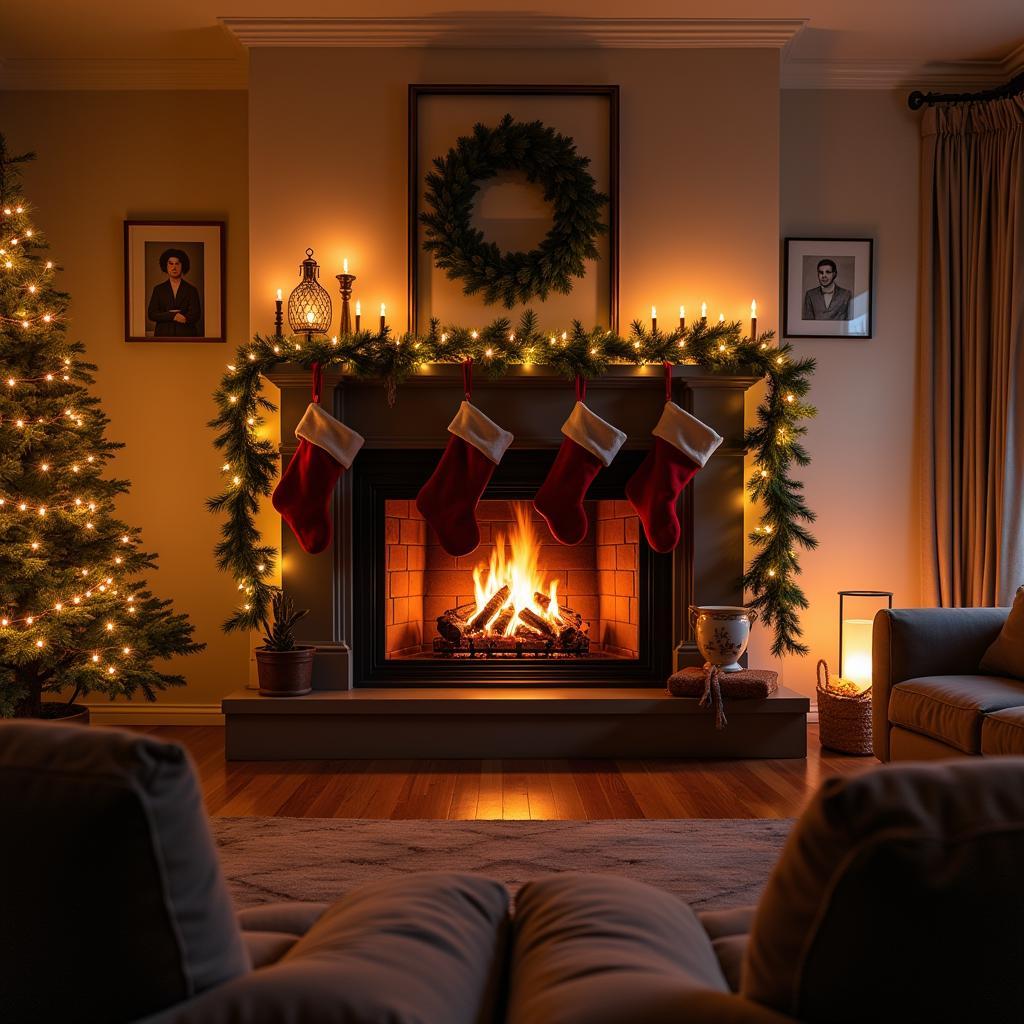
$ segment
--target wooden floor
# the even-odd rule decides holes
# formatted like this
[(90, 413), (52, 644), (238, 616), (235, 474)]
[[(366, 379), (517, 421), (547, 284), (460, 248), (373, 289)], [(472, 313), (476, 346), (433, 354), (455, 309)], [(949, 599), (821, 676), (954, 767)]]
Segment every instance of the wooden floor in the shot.
[(197, 763), (208, 812), (212, 815), (417, 819), (771, 818), (796, 816), (822, 779), (830, 775), (852, 775), (878, 763), (874, 759), (836, 754), (821, 750), (816, 725), (810, 725), (807, 760), (545, 760), (498, 760), (225, 762), (223, 728), (214, 726), (164, 726), (138, 730), (184, 743)]

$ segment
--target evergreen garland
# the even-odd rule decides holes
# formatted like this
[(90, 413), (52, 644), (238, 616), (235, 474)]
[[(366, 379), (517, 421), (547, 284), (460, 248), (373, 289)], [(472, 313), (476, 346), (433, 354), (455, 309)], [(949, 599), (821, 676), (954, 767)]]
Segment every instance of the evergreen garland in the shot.
[(426, 336), (363, 332), (333, 340), (257, 336), (241, 347), (214, 395), (219, 411), (210, 424), (216, 431), (215, 445), (224, 455), (225, 488), (207, 503), (211, 511), (227, 513), (216, 553), (218, 565), (237, 579), (243, 603), (224, 624), (225, 631), (255, 629), (264, 617), (273, 592), (275, 548), (263, 543), (255, 522), (259, 499), (271, 495), (280, 457), (272, 444), (254, 435), (274, 406), (260, 394), (260, 376), (285, 362), (341, 368), (351, 375), (383, 379), (391, 401), (397, 385), (421, 366), (432, 363), (456, 363), (469, 357), (489, 375), (498, 376), (515, 364), (545, 365), (568, 379), (599, 377), (614, 363), (651, 364), (693, 364), (714, 372), (755, 374), (766, 378), (767, 392), (757, 411), (757, 425), (746, 430), (744, 442), (754, 457), (754, 470), (748, 482), (749, 493), (762, 507), (761, 524), (749, 535), (756, 552), (742, 580), (763, 623), (774, 631), (772, 655), (807, 654), (798, 615), (808, 604), (797, 578), (801, 571), (797, 551), (818, 545), (806, 526), (816, 518), (804, 500), (802, 483), (791, 476), (793, 467), (809, 465), (809, 457), (800, 439), (807, 433), (803, 422), (817, 411), (806, 401), (815, 360), (793, 358), (791, 345), (773, 346), (771, 331), (754, 338), (743, 337), (740, 322), (702, 322), (669, 332), (651, 331), (636, 321), (626, 338), (597, 327), (588, 330), (577, 320), (564, 332), (542, 333), (535, 313), (527, 310), (514, 328), (510, 320), (502, 317), (477, 330), (442, 326), (434, 320)]
[[(445, 156), (433, 159), (435, 171), (427, 174), (425, 200), (431, 210), (420, 215), (426, 236), (423, 247), (450, 279), (462, 281), (465, 295), (481, 294), (486, 305), (501, 301), (507, 309), (535, 299), (545, 300), (550, 292), (569, 294), (574, 280), (585, 276), (585, 260), (600, 258), (595, 239), (608, 229), (601, 219), (601, 210), (608, 200), (587, 170), (589, 158), (578, 155), (574, 141), (539, 122), (517, 122), (507, 113), (494, 129), (476, 123), (471, 136), (462, 136)], [(552, 228), (535, 251), (504, 253), (471, 224), (473, 205), (480, 183), (503, 170), (522, 170), (531, 183), (540, 183), (554, 211)]]

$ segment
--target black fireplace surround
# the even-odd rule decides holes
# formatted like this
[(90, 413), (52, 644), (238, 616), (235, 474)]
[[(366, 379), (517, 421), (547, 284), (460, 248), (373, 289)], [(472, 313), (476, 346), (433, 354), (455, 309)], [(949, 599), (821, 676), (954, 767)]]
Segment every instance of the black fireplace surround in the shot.
[[(312, 610), (299, 625), (300, 640), (318, 645), (315, 689), (513, 686), (649, 687), (662, 685), (673, 669), (700, 661), (688, 622), (689, 604), (742, 604), (744, 451), (742, 444), (745, 391), (758, 381), (754, 376), (715, 374), (690, 366), (673, 368), (674, 401), (717, 430), (725, 439), (681, 499), (682, 542), (674, 552), (662, 556), (651, 551), (641, 536), (638, 563), (639, 651), (636, 659), (388, 659), (384, 639), (385, 563), (385, 501), (414, 498), (441, 456), (448, 424), (463, 398), (459, 366), (428, 367), (400, 387), (396, 405), (388, 406), (383, 386), (334, 372), (326, 381), (324, 406), (367, 440), (349, 472), (342, 477), (332, 508), (334, 538), (330, 548), (316, 557), (305, 554), (282, 524), (282, 585), (298, 606)], [(572, 385), (542, 369), (516, 366), (501, 380), (477, 382), (472, 401), (515, 436), (483, 497), (530, 501), (542, 483), (562, 439), (560, 428), (575, 402)], [(590, 499), (623, 499), (625, 484), (651, 445), (650, 432), (661, 414), (662, 367), (622, 367), (589, 384), (588, 406), (628, 434), (628, 440), (610, 467), (602, 470), (587, 493)], [(285, 464), (295, 450), (294, 428), (309, 402), (309, 374), (296, 366), (282, 366), (269, 376), (281, 390), (281, 456)]]

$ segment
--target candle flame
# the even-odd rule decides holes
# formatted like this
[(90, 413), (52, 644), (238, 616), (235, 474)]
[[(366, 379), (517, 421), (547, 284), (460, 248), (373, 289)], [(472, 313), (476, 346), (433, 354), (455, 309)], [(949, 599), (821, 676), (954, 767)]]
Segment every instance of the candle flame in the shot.
[(343, 274), (348, 274), (348, 266), (349, 266), (347, 258), (343, 258)]
[(757, 305), (756, 300), (752, 300), (751, 305), (751, 316), (756, 318), (757, 312)]
[(706, 302), (701, 302), (701, 314), (702, 318), (706, 318), (707, 314), (707, 306)]
[(278, 301), (282, 301), (282, 291), (279, 287), (276, 292), (276, 300)]

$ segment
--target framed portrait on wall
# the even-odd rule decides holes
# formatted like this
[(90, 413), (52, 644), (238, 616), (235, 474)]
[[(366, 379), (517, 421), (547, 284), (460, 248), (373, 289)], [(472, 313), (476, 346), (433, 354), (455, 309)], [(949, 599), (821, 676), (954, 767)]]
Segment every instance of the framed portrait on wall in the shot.
[(125, 337), (126, 342), (226, 342), (225, 222), (181, 221), (124, 221)]
[[(599, 325), (618, 330), (618, 85), (409, 85), (409, 206), (408, 305), (410, 330), (425, 333), (433, 317), (445, 324), (483, 324), (503, 316), (515, 323), (524, 310), (533, 309), (543, 325), (564, 325), (577, 318), (588, 326)], [(600, 229), (591, 236), (595, 255), (582, 260), (582, 276), (574, 273), (561, 290), (552, 287), (543, 298), (488, 300), (486, 287), (474, 290), (463, 277), (450, 276), (441, 259), (423, 247), (430, 234), (422, 219), (426, 209), (439, 213), (427, 179), (451, 153), (459, 151), (460, 139), (472, 139), (476, 124), (496, 132), (507, 116), (515, 127), (539, 124), (570, 141), (585, 162), (578, 165), (594, 195), (600, 195)], [(516, 167), (488, 168), (474, 183), (468, 204), (452, 203), (449, 209), (468, 213), (464, 236), (482, 252), (485, 248), (505, 265), (519, 266), (518, 280), (528, 280), (528, 266), (537, 267), (560, 237), (559, 204), (540, 178)], [(536, 152), (530, 145), (523, 152)]]
[(786, 238), (784, 268), (784, 337), (839, 338), (871, 339), (873, 319), (873, 239)]

